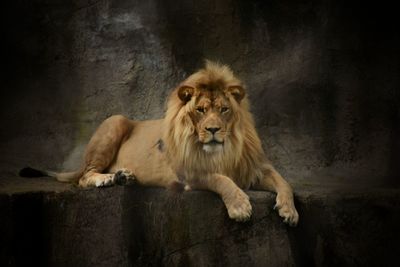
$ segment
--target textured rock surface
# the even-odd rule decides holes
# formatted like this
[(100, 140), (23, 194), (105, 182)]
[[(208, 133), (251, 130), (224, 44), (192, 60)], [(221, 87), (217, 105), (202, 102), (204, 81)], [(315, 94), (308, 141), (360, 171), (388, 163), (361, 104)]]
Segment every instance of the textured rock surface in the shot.
[(396, 245), (400, 237), (398, 226), (400, 222), (400, 191), (391, 189), (361, 189), (345, 190), (333, 187), (296, 186), (296, 200), (301, 219), (297, 228), (286, 227), (273, 209), (274, 195), (267, 192), (248, 191), (255, 212), (250, 221), (245, 223), (237, 223), (229, 219), (222, 202), (216, 195), (208, 192), (186, 192), (181, 195), (175, 195), (162, 189), (114, 186), (110, 188), (83, 190), (44, 179), (25, 181), (32, 191), (14, 186), (4, 186), (0, 192), (0, 266), (46, 265), (51, 266), (386, 266), (396, 262), (400, 247)]
[[(316, 266), (390, 265), (399, 253), (399, 193), (397, 189), (376, 189), (383, 185), (399, 185), (400, 139), (399, 49), (400, 39), (397, 26), (398, 9), (388, 3), (382, 4), (353, 1), (225, 0), (218, 1), (156, 0), (139, 1), (117, 0), (21, 0), (5, 2), (2, 6), (2, 61), (3, 67), (0, 114), (0, 265), (114, 266), (149, 265), (184, 266), (230, 265), (251, 266), (279, 265)], [(113, 114), (122, 114), (135, 119), (161, 118), (169, 90), (202, 64), (204, 57), (230, 64), (247, 85), (258, 129), (268, 155), (280, 172), (295, 185), (301, 220), (298, 229), (287, 229), (271, 209), (274, 201), (270, 193), (250, 193), (255, 209), (254, 217), (249, 223), (239, 224), (229, 221), (220, 200), (211, 194), (196, 192), (172, 200), (163, 190), (115, 187), (102, 190), (82, 190), (43, 179), (24, 181), (14, 176), (18, 169), (27, 165), (56, 169), (72, 169), (76, 167), (87, 139), (102, 120)]]
[(230, 65), (247, 84), (258, 128), (269, 156), (281, 172), (293, 180), (334, 176), (346, 179), (372, 180), (378, 183), (395, 183), (399, 173), (398, 164), (400, 159), (399, 128), (399, 33), (396, 27), (396, 8), (386, 5), (341, 1), (274, 1), (242, 0), (203, 1), (169, 0), (127, 1), (104, 0), (96, 1), (82, 0), (68, 1), (67, 0), (8, 1), (4, 6), (4, 54), (3, 62), (7, 67), (3, 72), (1, 116), (1, 170), (15, 171), (26, 164), (51, 168), (75, 168), (84, 144), (99, 123), (112, 114), (123, 114), (136, 119), (158, 118), (162, 116), (165, 98), (171, 89), (185, 77), (201, 65), (204, 58), (219, 60)]

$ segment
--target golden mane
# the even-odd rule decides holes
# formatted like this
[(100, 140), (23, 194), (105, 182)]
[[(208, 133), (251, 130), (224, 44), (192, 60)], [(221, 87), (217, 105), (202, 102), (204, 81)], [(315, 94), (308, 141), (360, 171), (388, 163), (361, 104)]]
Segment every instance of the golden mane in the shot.
[(195, 107), (196, 96), (195, 95), (186, 103), (182, 102), (178, 95), (178, 91), (181, 86), (191, 86), (195, 88), (202, 84), (210, 84), (217, 83), (222, 84), (227, 87), (231, 85), (243, 87), (242, 83), (234, 75), (228, 66), (207, 61), (205, 67), (192, 75), (173, 91), (168, 100), (166, 115), (164, 121), (164, 139), (166, 146), (167, 157), (174, 169), (179, 173), (184, 175), (186, 179), (201, 179), (201, 176), (216, 173), (222, 174), (230, 177), (242, 188), (248, 188), (262, 177), (262, 167), (264, 163), (264, 155), (260, 140), (257, 134), (252, 116), (249, 110), (249, 102), (246, 95), (239, 103), (232, 96), (228, 97), (232, 105), (233, 119), (232, 130), (224, 145), (222, 152), (213, 154), (206, 153), (199, 144), (195, 132), (195, 128), (189, 114)]

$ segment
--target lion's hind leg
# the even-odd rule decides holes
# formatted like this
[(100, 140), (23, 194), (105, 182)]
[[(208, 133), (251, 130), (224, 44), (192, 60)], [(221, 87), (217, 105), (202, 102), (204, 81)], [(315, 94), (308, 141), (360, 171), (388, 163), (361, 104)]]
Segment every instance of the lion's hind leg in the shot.
[(115, 179), (114, 174), (108, 174), (110, 173), (105, 174), (94, 172), (88, 172), (80, 179), (79, 184), (82, 187), (103, 187), (110, 186), (115, 184)]
[(132, 122), (126, 118), (120, 115), (116, 115), (107, 119), (101, 124), (92, 137), (87, 147), (85, 155), (85, 162), (83, 174), (79, 181), (79, 185), (83, 187), (100, 187), (109, 186), (117, 183), (121, 183), (133, 177), (132, 173), (125, 169), (118, 171), (115, 173), (106, 173), (112, 163), (114, 162), (122, 143), (128, 138), (132, 130), (133, 126)]
[(136, 180), (135, 176), (133, 174), (130, 170), (123, 168), (114, 173), (99, 173), (94, 171), (90, 171), (85, 174), (79, 182), (79, 185), (83, 187), (105, 187), (115, 185), (113, 184), (124, 185), (130, 183)]

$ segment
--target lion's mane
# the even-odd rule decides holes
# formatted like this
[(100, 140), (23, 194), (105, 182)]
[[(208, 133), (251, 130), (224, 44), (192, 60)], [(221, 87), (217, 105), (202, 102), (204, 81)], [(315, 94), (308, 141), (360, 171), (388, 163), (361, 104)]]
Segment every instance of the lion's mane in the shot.
[[(164, 121), (164, 140), (166, 144), (167, 157), (170, 163), (175, 170), (189, 179), (194, 178), (201, 179), (201, 176), (213, 173), (217, 173), (229, 176), (235, 181), (238, 186), (247, 189), (259, 179), (262, 175), (262, 167), (264, 156), (260, 140), (257, 134), (252, 116), (249, 110), (249, 102), (246, 95), (239, 103), (231, 96), (228, 98), (232, 106), (233, 118), (233, 122), (230, 134), (226, 141), (222, 152), (213, 154), (206, 153), (201, 147), (195, 133), (195, 127), (188, 113), (195, 108), (196, 97), (194, 96), (190, 101), (185, 104), (179, 98), (177, 93), (178, 87), (171, 94), (168, 99), (166, 115)], [(190, 84), (196, 86), (196, 84), (218, 82), (226, 85), (233, 84), (239, 84), (243, 86), (239, 80), (235, 77), (229, 67), (215, 63), (207, 62), (206, 67), (190, 76), (183, 84)]]

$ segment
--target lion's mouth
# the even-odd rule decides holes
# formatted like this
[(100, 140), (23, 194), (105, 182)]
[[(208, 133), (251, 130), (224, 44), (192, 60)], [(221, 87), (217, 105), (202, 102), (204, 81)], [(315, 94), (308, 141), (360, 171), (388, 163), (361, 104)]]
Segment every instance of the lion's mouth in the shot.
[(203, 144), (205, 145), (223, 145), (224, 142), (223, 141), (219, 141), (214, 139), (206, 143)]
[(206, 143), (203, 143), (203, 150), (208, 153), (212, 153), (219, 152), (223, 150), (223, 145), (224, 143), (220, 141), (214, 139)]

